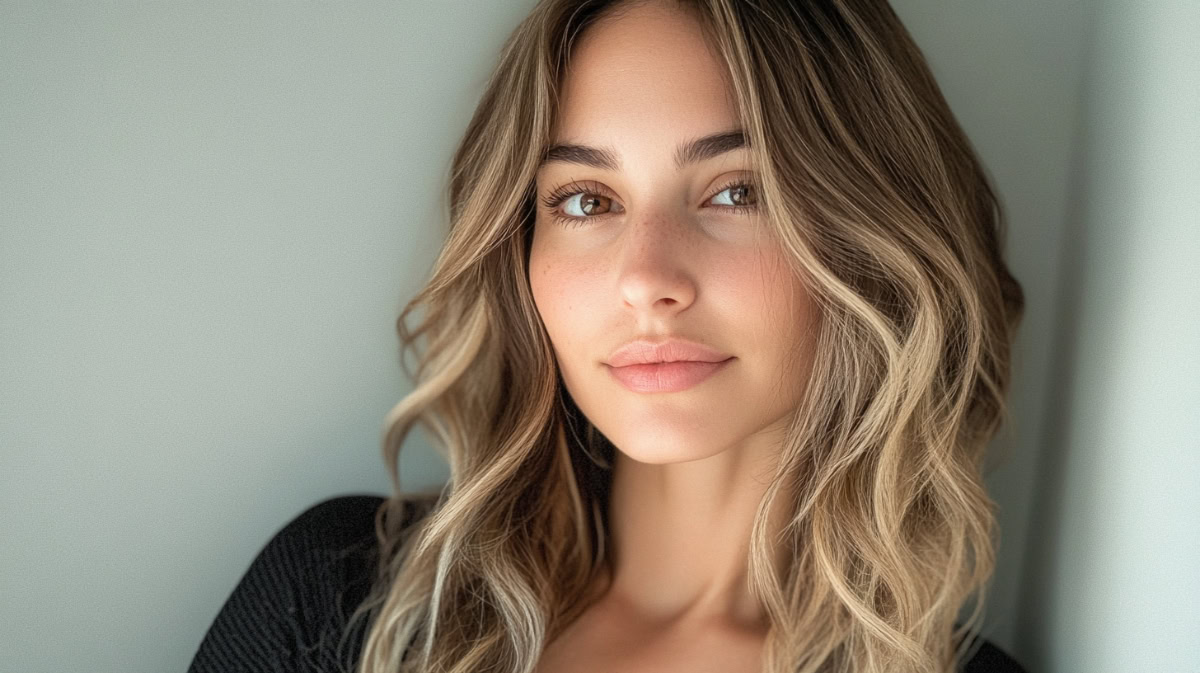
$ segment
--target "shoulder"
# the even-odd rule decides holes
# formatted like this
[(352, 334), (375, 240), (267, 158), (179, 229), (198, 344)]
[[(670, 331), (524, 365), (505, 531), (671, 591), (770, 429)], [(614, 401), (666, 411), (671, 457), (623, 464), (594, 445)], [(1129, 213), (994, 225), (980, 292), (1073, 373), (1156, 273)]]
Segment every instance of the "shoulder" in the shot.
[(375, 517), (385, 498), (369, 495), (345, 495), (329, 498), (309, 507), (285, 524), (265, 545), (247, 572), (246, 580), (257, 580), (281, 596), (294, 596), (297, 609), (306, 609), (311, 614), (333, 606), (329, 601), (343, 602), (347, 594), (361, 594), (364, 599), (375, 561), (377, 542), (375, 532)]
[(197, 650), (189, 672), (304, 670), (329, 658), (354, 609), (367, 597), (377, 563), (378, 547), (375, 532), (375, 518), (385, 498), (371, 495), (345, 495), (329, 498), (311, 506), (283, 525), (262, 547), (222, 607)]
[(973, 655), (969, 657), (962, 669), (962, 673), (1029, 673), (1013, 657), (990, 641), (981, 638)]
[(385, 499), (381, 496), (365, 495), (343, 495), (329, 498), (309, 507), (289, 521), (269, 540), (262, 551), (270, 556), (285, 559), (316, 561), (328, 554), (337, 555), (366, 541), (374, 539), (374, 525), (376, 514)]
[[(388, 499), (374, 495), (342, 495), (329, 498), (310, 506), (287, 523), (268, 541), (254, 563), (272, 569), (274, 575), (295, 576), (309, 583), (316, 581), (332, 582), (332, 588), (347, 588), (346, 583), (358, 585), (367, 580), (378, 562), (379, 542), (375, 522)], [(404, 531), (429, 511), (432, 501), (428, 496), (403, 498), (399, 503), (399, 526), (389, 526), (394, 534), (397, 529)]]

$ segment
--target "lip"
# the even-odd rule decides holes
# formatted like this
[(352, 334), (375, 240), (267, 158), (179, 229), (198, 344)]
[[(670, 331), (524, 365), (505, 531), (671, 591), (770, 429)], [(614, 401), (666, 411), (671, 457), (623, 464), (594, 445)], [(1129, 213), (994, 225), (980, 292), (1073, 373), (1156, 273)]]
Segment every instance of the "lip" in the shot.
[(714, 374), (735, 358), (699, 343), (680, 338), (670, 338), (654, 340), (642, 338), (632, 341), (617, 349), (605, 363), (612, 375), (627, 388), (636, 392), (675, 392), (687, 389), (701, 382)]
[(724, 361), (732, 357), (697, 342), (675, 337), (661, 339), (640, 338), (626, 343), (611, 354), (606, 362), (609, 366), (618, 368), (632, 365), (666, 363), (681, 361), (687, 361), (715, 363)]
[(677, 392), (693, 387), (711, 376), (735, 359), (731, 357), (719, 362), (693, 361), (686, 360), (648, 364), (636, 364), (619, 367), (607, 365), (609, 373), (627, 388), (635, 392)]

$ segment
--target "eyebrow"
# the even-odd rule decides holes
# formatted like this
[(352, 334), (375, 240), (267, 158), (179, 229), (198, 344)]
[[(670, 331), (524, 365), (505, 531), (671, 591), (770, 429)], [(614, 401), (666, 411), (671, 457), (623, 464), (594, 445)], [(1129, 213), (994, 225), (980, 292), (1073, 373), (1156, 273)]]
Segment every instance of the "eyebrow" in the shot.
[[(743, 131), (739, 129), (720, 132), (681, 143), (676, 150), (674, 158), (676, 168), (681, 169), (690, 164), (700, 162), (748, 145)], [(621, 164), (617, 154), (609, 148), (598, 148), (584, 145), (570, 144), (554, 144), (545, 153), (538, 167), (557, 162), (580, 164), (598, 169), (614, 171), (620, 170)]]

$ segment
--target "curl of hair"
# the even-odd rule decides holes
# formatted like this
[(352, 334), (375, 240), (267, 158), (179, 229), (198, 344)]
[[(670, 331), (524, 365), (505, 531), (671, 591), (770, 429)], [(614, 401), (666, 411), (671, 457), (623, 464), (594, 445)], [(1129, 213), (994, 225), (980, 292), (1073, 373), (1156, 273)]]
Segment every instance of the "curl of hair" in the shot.
[[(752, 534), (749, 583), (771, 619), (762, 661), (769, 673), (953, 672), (973, 653), (998, 539), (994, 510), (982, 477), (987, 444), (1005, 420), (1011, 345), (1025, 305), (1022, 290), (1001, 259), (1004, 215), (987, 176), (907, 31), (884, 0), (679, 0), (672, 4), (695, 15), (723, 63), (751, 151), (762, 216), (820, 308), (812, 333), (815, 356), (802, 402), (791, 421), (776, 473), (757, 513)], [(508, 40), (453, 158), (449, 187), (449, 233), (427, 283), (397, 318), (402, 367), (416, 385), (386, 418), (383, 451), (395, 491), (376, 516), (382, 561), (370, 596), (353, 617), (371, 621), (357, 666), (360, 673), (533, 671), (543, 648), (596, 599), (587, 590), (606, 569), (606, 513), (614, 447), (589, 423), (564, 390), (551, 345), (532, 299), (527, 273), (537, 167), (550, 137), (572, 45), (586, 27), (631, 5), (609, 0), (541, 0)], [(405, 437), (419, 421), (450, 466), (450, 479), (441, 493), (405, 493), (399, 486), (398, 454)], [(765, 516), (781, 501), (789, 515), (780, 539), (771, 539)], [(788, 550), (786, 568), (767, 562), (779, 544)], [(420, 307), (426, 314), (410, 332), (407, 319)], [(974, 608), (960, 624), (958, 613), (972, 597)], [(409, 350), (417, 356), (415, 373), (403, 359)], [(415, 503), (420, 516), (403, 515)]]

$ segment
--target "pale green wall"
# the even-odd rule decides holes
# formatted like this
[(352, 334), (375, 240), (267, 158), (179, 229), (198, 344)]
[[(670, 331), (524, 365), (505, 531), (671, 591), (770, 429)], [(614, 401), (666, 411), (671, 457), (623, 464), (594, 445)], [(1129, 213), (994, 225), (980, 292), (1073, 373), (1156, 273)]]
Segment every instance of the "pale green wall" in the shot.
[(1200, 670), (1200, 436), (1200, 287), (1200, 64), (1200, 4), (1189, 0), (1162, 1), (1109, 0), (1099, 3), (1088, 45), (1086, 88), (1080, 112), (1080, 143), (1074, 160), (1066, 243), (1060, 260), (1065, 283), (1056, 301), (1061, 316), (1048, 410), (1051, 420), (1039, 449), (1044, 452), (1027, 544), (1029, 552), (1016, 644), (1027, 661), (1042, 671), (1193, 673)]
[[(289, 517), (330, 494), (387, 491), (378, 447), (384, 413), (406, 392), (397, 361), (393, 318), (424, 278), (444, 229), (443, 187), (449, 157), (504, 37), (532, 2), (85, 2), (0, 0), (0, 671), (182, 671), (219, 606), (262, 543)], [(1196, 85), (1183, 86), (1188, 69), (1167, 51), (1189, 49), (1200, 23), (1183, 0), (1153, 3), (1022, 0), (982, 3), (906, 0), (895, 5), (924, 49), (953, 107), (996, 179), (1010, 216), (1010, 260), (1030, 299), (1017, 350), (1012, 427), (999, 440), (989, 485), (1001, 506), (1002, 542), (987, 634), (1038, 671), (1192, 671), (1176, 652), (1196, 653), (1197, 585), (1188, 563), (1197, 555), (1196, 482), (1196, 355), (1195, 283), (1183, 276), (1196, 245)], [(445, 468), (417, 436), (401, 464), (407, 486), (435, 485)], [(1106, 8), (1092, 56), (1085, 57), (1085, 34), (1095, 7)], [(1100, 82), (1079, 103), (1085, 72)]]

